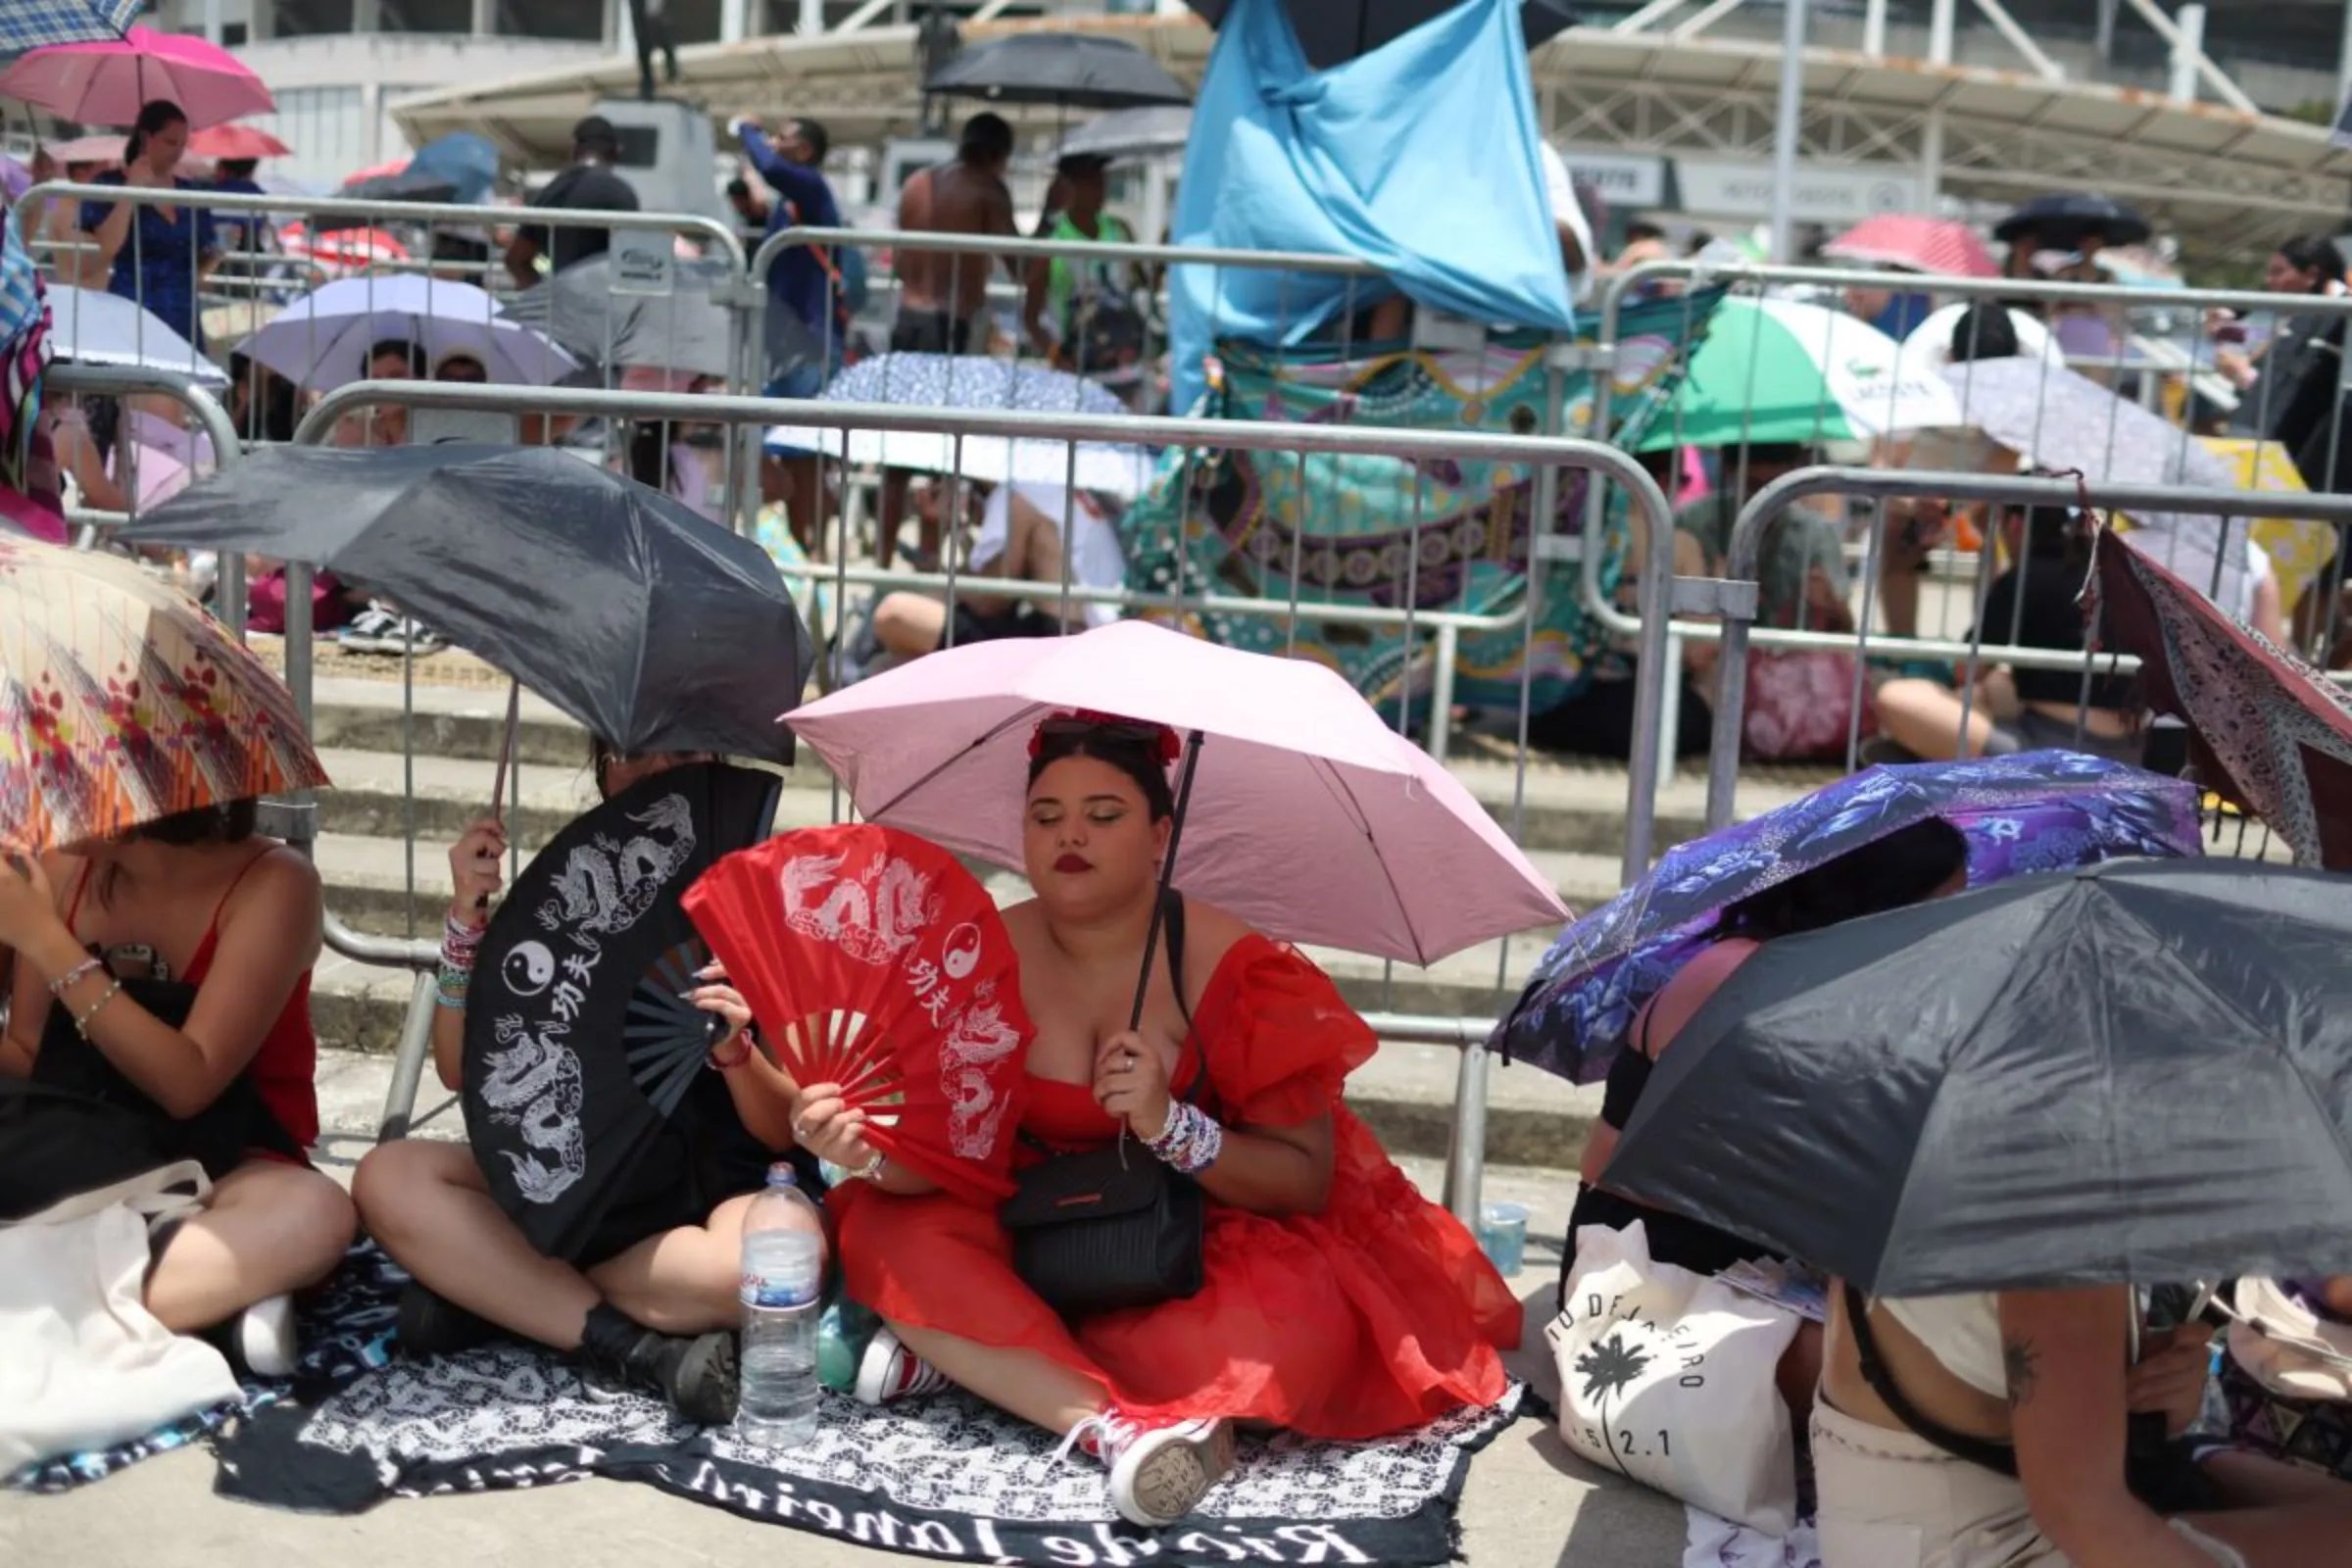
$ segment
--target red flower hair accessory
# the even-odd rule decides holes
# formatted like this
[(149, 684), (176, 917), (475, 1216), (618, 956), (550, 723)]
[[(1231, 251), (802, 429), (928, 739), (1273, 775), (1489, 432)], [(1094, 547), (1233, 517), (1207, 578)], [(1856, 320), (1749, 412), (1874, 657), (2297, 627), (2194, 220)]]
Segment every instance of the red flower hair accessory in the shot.
[(1048, 739), (1069, 739), (1097, 731), (1143, 746), (1153, 752), (1163, 766), (1173, 766), (1182, 756), (1182, 743), (1175, 730), (1165, 725), (1090, 710), (1075, 710), (1053, 713), (1040, 720), (1029, 741), (1028, 754), (1032, 760), (1039, 757)]

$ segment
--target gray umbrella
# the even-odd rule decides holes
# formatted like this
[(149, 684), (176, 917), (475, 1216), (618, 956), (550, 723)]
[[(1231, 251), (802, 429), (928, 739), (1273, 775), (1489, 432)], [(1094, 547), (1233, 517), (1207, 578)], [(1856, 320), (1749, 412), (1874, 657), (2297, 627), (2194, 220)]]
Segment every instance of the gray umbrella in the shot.
[(146, 542), (267, 556), (331, 569), (347, 583), (395, 602), (417, 620), (520, 681), (624, 753), (702, 752), (788, 763), (794, 746), (776, 714), (797, 705), (811, 647), (774, 564), (757, 544), (710, 521), (669, 497), (563, 451), (455, 444), (368, 449), (268, 446), (138, 516), (134, 536)]
[(675, 289), (668, 295), (614, 293), (609, 254), (575, 263), (515, 297), (501, 313), (507, 319), (541, 330), (583, 363), (612, 370), (630, 368), (655, 368), (724, 378), (733, 372), (729, 355), (736, 335), (728, 312), (712, 300), (713, 289), (724, 283), (724, 264), (680, 260), (674, 265)]
[(1190, 105), (1192, 93), (1145, 51), (1120, 40), (1088, 34), (1040, 32), (1010, 35), (965, 51), (924, 80), (924, 93), (980, 98), (999, 103), (1112, 109), (1152, 105)]
[(1090, 156), (1115, 160), (1180, 151), (1188, 144), (1193, 116), (1190, 107), (1159, 105), (1113, 111), (1101, 116), (1072, 130), (1056, 150), (1061, 157)]
[[(1305, 59), (1312, 68), (1325, 71), (1377, 49), (1459, 4), (1461, 0), (1288, 0), (1287, 9)], [(1522, 23), (1531, 50), (1578, 21), (1565, 0), (1523, 0)], [(1220, 25), (1231, 0), (1186, 0), (1192, 9), (1212, 25)]]

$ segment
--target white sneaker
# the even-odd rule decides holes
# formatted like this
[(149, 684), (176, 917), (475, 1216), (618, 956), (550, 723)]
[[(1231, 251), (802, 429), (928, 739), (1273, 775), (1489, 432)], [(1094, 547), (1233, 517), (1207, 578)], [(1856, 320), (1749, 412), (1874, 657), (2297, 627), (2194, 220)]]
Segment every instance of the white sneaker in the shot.
[(879, 1406), (904, 1398), (926, 1396), (942, 1393), (954, 1387), (951, 1381), (923, 1358), (907, 1349), (892, 1331), (885, 1327), (876, 1333), (861, 1357), (854, 1396), (862, 1403)]
[(290, 1295), (278, 1295), (242, 1311), (235, 1325), (236, 1347), (244, 1366), (256, 1376), (273, 1379), (291, 1378), (298, 1366), (294, 1307)]
[(1068, 1434), (1063, 1450), (1082, 1446), (1102, 1459), (1109, 1473), (1109, 1497), (1116, 1511), (1130, 1523), (1147, 1529), (1170, 1526), (1190, 1514), (1213, 1486), (1233, 1469), (1234, 1444), (1231, 1423), (1221, 1420), (1194, 1419), (1147, 1424), (1113, 1409), (1082, 1421)]

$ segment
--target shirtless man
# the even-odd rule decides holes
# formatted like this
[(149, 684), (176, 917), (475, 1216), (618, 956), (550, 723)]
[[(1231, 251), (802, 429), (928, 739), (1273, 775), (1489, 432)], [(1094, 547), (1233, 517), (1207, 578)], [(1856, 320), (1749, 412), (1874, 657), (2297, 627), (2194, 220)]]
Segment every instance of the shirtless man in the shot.
[[(982, 112), (964, 123), (956, 160), (913, 175), (902, 189), (897, 222), (901, 231), (1010, 236), (1016, 233), (1012, 203), (1004, 176), (1014, 143), (1010, 125), (996, 114)], [(971, 350), (975, 324), (985, 316), (987, 287), (994, 259), (984, 254), (952, 255), (935, 251), (902, 250), (896, 255), (896, 273), (903, 290), (891, 342), (892, 351), (961, 354)]]
[[(900, 231), (1010, 236), (1017, 232), (1005, 172), (1013, 145), (1012, 127), (995, 113), (980, 113), (964, 124), (955, 161), (914, 174), (902, 189), (897, 218)], [(987, 286), (995, 259), (987, 255), (900, 249), (894, 259), (902, 295), (890, 342), (892, 352), (960, 354), (987, 349), (985, 322)], [(876, 543), (877, 565), (886, 570), (893, 564), (909, 477), (905, 469), (883, 470)], [(941, 533), (935, 516), (919, 516), (916, 564), (930, 570), (937, 561)], [(1006, 269), (1020, 275), (1015, 260), (1004, 258)]]

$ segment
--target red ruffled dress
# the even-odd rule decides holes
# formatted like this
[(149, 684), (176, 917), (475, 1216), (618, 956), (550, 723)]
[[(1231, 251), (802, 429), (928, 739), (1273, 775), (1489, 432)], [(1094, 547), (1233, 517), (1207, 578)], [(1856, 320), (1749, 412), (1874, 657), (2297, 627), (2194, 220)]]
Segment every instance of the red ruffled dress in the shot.
[[(1498, 1351), (1517, 1346), (1522, 1309), (1468, 1232), (1451, 1215), (1423, 1199), (1341, 1100), (1346, 1075), (1372, 1055), (1377, 1041), (1320, 971), (1295, 951), (1253, 934), (1233, 947), (1211, 978), (1195, 1020), (1194, 1040), (1205, 1045), (1208, 1105), (1229, 1125), (1282, 1127), (1332, 1115), (1336, 1164), (1327, 1207), (1313, 1216), (1269, 1217), (1211, 1201), (1204, 1240), (1204, 1287), (1196, 1297), (1065, 1325), (1012, 1271), (1007, 1238), (993, 1210), (944, 1194), (905, 1199), (849, 1182), (832, 1195), (849, 1293), (886, 1318), (994, 1346), (1033, 1350), (1100, 1383), (1124, 1410), (1148, 1418), (1232, 1417), (1330, 1440), (1366, 1440), (1413, 1428), (1463, 1404), (1493, 1403), (1507, 1386)], [(1022, 1128), (1058, 1150), (1100, 1146), (1118, 1134), (1086, 1086), (1030, 1078)], [(1201, 1065), (1189, 1045), (1176, 1079), (1187, 1084)]]

